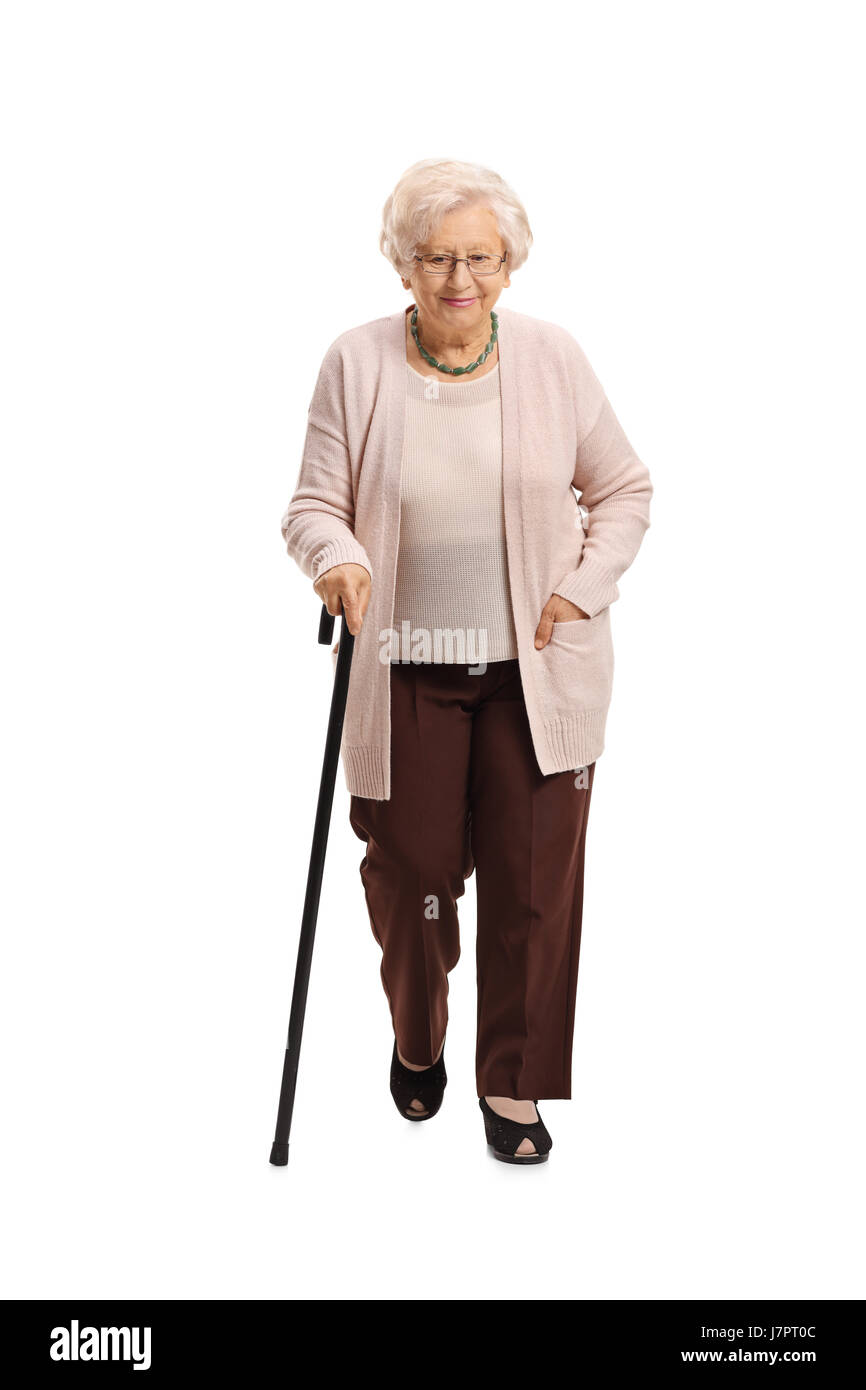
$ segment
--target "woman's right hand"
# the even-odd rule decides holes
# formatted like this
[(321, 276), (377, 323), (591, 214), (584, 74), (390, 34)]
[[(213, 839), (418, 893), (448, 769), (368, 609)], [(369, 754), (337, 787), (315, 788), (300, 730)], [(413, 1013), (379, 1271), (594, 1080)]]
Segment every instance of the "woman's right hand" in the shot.
[(333, 617), (341, 616), (341, 602), (345, 611), (348, 628), (354, 638), (358, 635), (369, 603), (371, 588), (371, 576), (364, 566), (353, 563), (343, 563), (324, 571), (314, 583), (314, 590)]

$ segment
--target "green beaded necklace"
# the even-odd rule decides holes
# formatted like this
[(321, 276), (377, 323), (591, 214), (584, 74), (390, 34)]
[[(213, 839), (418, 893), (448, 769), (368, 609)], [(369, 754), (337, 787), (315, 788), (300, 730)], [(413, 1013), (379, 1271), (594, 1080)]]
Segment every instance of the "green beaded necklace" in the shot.
[(440, 363), (424, 349), (420, 342), (416, 326), (418, 311), (416, 306), (413, 311), (410, 322), (412, 335), (419, 352), (426, 362), (441, 372), (454, 375), (466, 374), (473, 371), (487, 359), (497, 341), (498, 333), (498, 315), (491, 309), (490, 314), (492, 328), (492, 335), (486, 347), (480, 356), (473, 362), (466, 366), (458, 367), (450, 367)]

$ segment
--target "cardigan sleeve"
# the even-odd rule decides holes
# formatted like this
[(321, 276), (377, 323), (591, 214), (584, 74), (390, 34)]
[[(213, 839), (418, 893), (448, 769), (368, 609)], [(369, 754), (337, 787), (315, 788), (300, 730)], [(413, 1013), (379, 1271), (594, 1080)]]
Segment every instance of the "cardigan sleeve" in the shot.
[(576, 453), (572, 486), (580, 492), (580, 502), (588, 511), (585, 540), (578, 567), (564, 576), (553, 591), (581, 608), (591, 619), (620, 596), (616, 583), (635, 558), (650, 521), (650, 501), (653, 491), (648, 470), (634, 451), (610, 405), (598, 379), (578, 345), (572, 339), (572, 350), (576, 352), (578, 416), (585, 421), (588, 408), (592, 423), (582, 434)]
[(354, 490), (350, 452), (347, 435), (343, 359), (339, 339), (330, 346), (323, 360), (309, 409), (306, 434), (296, 487), (281, 521), (281, 532), (289, 555), (314, 583), (324, 571), (342, 563), (355, 563), (365, 567), (372, 576), (372, 566), (364, 547), (354, 536)]

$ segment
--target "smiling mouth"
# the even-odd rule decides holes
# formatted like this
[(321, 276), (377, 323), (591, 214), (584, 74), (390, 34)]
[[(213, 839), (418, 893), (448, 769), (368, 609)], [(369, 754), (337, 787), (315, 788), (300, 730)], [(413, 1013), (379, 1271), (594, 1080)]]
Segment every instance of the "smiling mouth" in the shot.
[(447, 303), (462, 305), (469, 304), (475, 302), (476, 297), (447, 297), (443, 296), (443, 301)]

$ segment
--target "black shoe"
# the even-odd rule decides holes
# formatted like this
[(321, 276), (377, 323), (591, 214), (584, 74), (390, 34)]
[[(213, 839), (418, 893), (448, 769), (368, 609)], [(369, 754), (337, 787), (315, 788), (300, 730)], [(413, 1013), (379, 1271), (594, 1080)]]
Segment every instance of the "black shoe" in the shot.
[[(437, 1062), (423, 1071), (415, 1071), (403, 1065), (399, 1058), (395, 1039), (390, 1072), (390, 1090), (396, 1105), (403, 1117), (412, 1121), (428, 1120), (437, 1113), (441, 1105), (447, 1078), (444, 1061), (444, 1047)], [(415, 1099), (424, 1106), (424, 1113), (412, 1111), (411, 1104)]]
[[(538, 1119), (535, 1123), (524, 1125), (501, 1116), (491, 1109), (482, 1096), (478, 1101), (483, 1115), (487, 1142), (497, 1160), (515, 1165), (534, 1165), (546, 1162), (553, 1142), (538, 1112)], [(529, 1139), (537, 1152), (529, 1154), (517, 1154), (516, 1150), (524, 1139)]]

